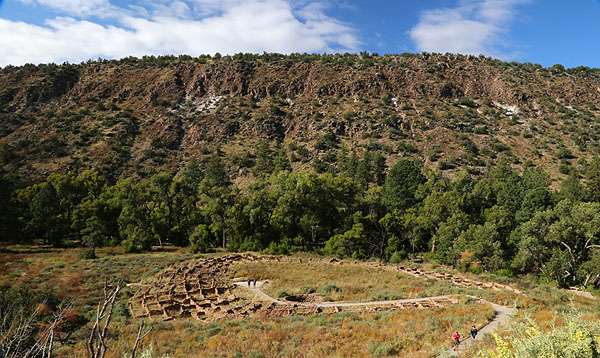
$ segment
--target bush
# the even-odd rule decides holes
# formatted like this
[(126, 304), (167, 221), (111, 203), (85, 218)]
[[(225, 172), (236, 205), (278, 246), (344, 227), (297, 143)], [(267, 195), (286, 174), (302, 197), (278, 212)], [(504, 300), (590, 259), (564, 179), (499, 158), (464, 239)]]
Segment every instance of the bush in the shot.
[(494, 274), (499, 276), (511, 278), (513, 277), (513, 273), (510, 270), (506, 269), (495, 270)]
[(404, 250), (399, 250), (401, 251), (396, 251), (391, 255), (390, 260), (389, 258), (390, 263), (396, 264), (401, 262), (402, 261), (408, 257), (407, 252)]
[(95, 252), (95, 249), (93, 248), (89, 248), (91, 249), (86, 250), (81, 256), (82, 259), (86, 259), (86, 260), (90, 259), (94, 259), (98, 257), (96, 256)]
[(570, 159), (574, 158), (573, 154), (572, 153), (569, 149), (565, 148), (561, 148), (557, 153), (557, 155), (556, 155), (558, 159)]
[(321, 288), (320, 291), (321, 292), (324, 294), (329, 294), (332, 292), (341, 292), (341, 289), (334, 284), (327, 284), (327, 285)]
[(303, 294), (311, 294), (316, 292), (316, 289), (312, 287), (304, 285), (300, 288), (300, 292)]
[(526, 358), (549, 357), (576, 358), (591, 358), (600, 356), (600, 338), (597, 333), (600, 329), (600, 322), (584, 320), (580, 314), (576, 312), (563, 314), (564, 325), (559, 326), (554, 322), (550, 332), (544, 332), (533, 320), (528, 319), (523, 323), (518, 323), (509, 331), (516, 332), (514, 336), (504, 339), (493, 333), (497, 346), (495, 350), (482, 353), (481, 357), (496, 358)]
[(304, 241), (302, 237), (299, 236), (295, 238), (284, 238), (279, 242), (271, 242), (268, 248), (264, 249), (263, 253), (270, 255), (287, 255), (292, 253), (299, 252), (306, 250), (306, 248), (304, 245)]
[(453, 169), (454, 167), (453, 165), (448, 162), (444, 160), (442, 160), (438, 162), (438, 167), (440, 170), (444, 170)]
[(367, 349), (369, 353), (376, 357), (395, 356), (399, 354), (400, 352), (398, 348), (394, 343), (383, 342), (383, 343), (370, 343)]
[(474, 133), (477, 134), (481, 134), (483, 135), (488, 134), (488, 131), (486, 127), (484, 126), (476, 126), (474, 129)]
[(571, 172), (572, 168), (568, 163), (562, 163), (559, 167), (559, 172), (565, 175), (567, 175)]
[(478, 106), (474, 101), (467, 97), (460, 97), (462, 98), (458, 99), (456, 103), (460, 105), (463, 105), (470, 108), (477, 108)]

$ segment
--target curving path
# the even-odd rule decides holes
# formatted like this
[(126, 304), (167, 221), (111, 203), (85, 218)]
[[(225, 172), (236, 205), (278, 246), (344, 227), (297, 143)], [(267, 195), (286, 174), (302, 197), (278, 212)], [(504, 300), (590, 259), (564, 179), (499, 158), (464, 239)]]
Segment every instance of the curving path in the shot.
[(475, 339), (471, 338), (469, 331), (463, 334), (468, 337), (462, 340), (458, 353), (451, 348), (446, 352), (445, 356), (457, 356), (458, 354), (474, 344), (478, 341), (483, 340), (484, 335), (489, 334), (498, 328), (502, 324), (508, 321), (512, 314), (516, 310), (505, 306), (498, 305), (478, 297), (469, 295), (467, 296), (482, 303), (491, 305), (495, 312), (494, 318), (484, 326), (478, 328), (478, 333)]
[(291, 303), (287, 301), (278, 300), (265, 293), (259, 288), (269, 283), (269, 281), (257, 281), (255, 287), (254, 285), (248, 286), (247, 282), (234, 282), (238, 286), (248, 289), (254, 293), (259, 297), (267, 301), (282, 305), (293, 305), (311, 307), (327, 308), (330, 307), (345, 307), (368, 306), (378, 306), (398, 304), (407, 303), (411, 303), (431, 301), (446, 300), (450, 299), (450, 296), (445, 296), (447, 295), (422, 298), (406, 299), (379, 301), (357, 302), (327, 302), (315, 303), (295, 302)]
[[(460, 352), (472, 345), (477, 341), (482, 340), (485, 335), (491, 333), (508, 320), (515, 310), (505, 306), (498, 305), (475, 296), (468, 296), (482, 303), (491, 305), (495, 312), (494, 318), (484, 326), (479, 328), (479, 332), (475, 339), (472, 339), (467, 331), (468, 338), (464, 339), (460, 346)], [(450, 299), (450, 296), (440, 296), (421, 298), (407, 299), (384, 301), (354, 302), (333, 302), (311, 303), (294, 302), (293, 305), (317, 307), (323, 308), (328, 307), (340, 307), (363, 306), (375, 305), (377, 306), (398, 304), (405, 303), (412, 303), (429, 301), (444, 300)], [(242, 282), (235, 282), (235, 285), (249, 290), (254, 293), (260, 298), (266, 301), (281, 305), (291, 305), (292, 303), (276, 299), (268, 295), (261, 290), (262, 287), (270, 282), (268, 281), (257, 281), (255, 287), (254, 284), (248, 286), (247, 280)], [(458, 353), (451, 348), (442, 355), (446, 356), (456, 356)]]

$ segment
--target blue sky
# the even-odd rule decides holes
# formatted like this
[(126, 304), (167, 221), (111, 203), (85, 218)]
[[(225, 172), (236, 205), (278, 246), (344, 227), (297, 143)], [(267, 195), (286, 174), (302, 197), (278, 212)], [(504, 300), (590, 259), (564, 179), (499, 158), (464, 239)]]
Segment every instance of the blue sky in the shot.
[(378, 53), (427, 52), (482, 54), (510, 61), (533, 62), (548, 66), (559, 63), (569, 67), (579, 66), (600, 67), (600, 0), (445, 0), (186, 0), (0, 0), (0, 65), (54, 62), (80, 62), (88, 59), (167, 54), (188, 54), (252, 52), (359, 52), (365, 50)]

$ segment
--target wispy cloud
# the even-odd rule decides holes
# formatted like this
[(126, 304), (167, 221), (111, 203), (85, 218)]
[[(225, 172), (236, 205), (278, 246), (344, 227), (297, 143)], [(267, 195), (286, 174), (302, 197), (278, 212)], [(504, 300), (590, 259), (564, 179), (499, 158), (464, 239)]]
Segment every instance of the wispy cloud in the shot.
[[(77, 62), (100, 57), (107, 58), (169, 54), (184, 54), (195, 55), (219, 52), (225, 54), (241, 52), (326, 52), (356, 50), (359, 44), (354, 28), (325, 14), (324, 8), (318, 1), (309, 1), (299, 5), (292, 0), (158, 0), (149, 5), (141, 1), (131, 3), (125, 7), (118, 8), (107, 0), (21, 0), (51, 7), (62, 16), (46, 20), (43, 26), (0, 18), (0, 65), (70, 61)], [(97, 19), (104, 17), (112, 17), (111, 26)]]
[(48, 7), (56, 11), (61, 12), (66, 15), (78, 15), (76, 16), (99, 15), (104, 14), (112, 8), (108, 0), (19, 0), (23, 3), (28, 4), (36, 4), (42, 6)]
[(508, 25), (518, 17), (516, 6), (530, 1), (528, 0), (462, 0), (457, 7), (428, 10), (421, 14), (419, 23), (408, 32), (419, 50), (430, 52), (447, 52), (469, 54), (482, 54), (505, 58), (512, 56), (511, 51), (507, 42)]

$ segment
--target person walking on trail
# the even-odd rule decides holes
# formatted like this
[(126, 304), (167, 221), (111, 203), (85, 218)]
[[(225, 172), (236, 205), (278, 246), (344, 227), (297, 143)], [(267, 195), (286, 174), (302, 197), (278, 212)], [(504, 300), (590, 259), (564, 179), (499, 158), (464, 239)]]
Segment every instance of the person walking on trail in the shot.
[(461, 337), (459, 333), (457, 331), (453, 337), (454, 339), (454, 350), (455, 352), (460, 344), (460, 339)]
[(248, 287), (250, 287), (251, 281), (253, 280), (249, 279), (248, 278), (248, 283), (247, 281)]
[(256, 287), (257, 280), (255, 278), (253, 282), (253, 287)]
[(478, 332), (478, 331), (474, 324), (471, 329), (471, 335), (473, 339), (475, 339)]

